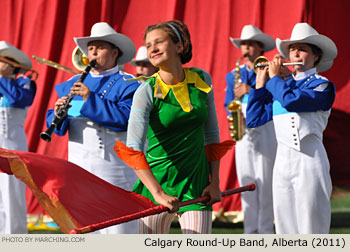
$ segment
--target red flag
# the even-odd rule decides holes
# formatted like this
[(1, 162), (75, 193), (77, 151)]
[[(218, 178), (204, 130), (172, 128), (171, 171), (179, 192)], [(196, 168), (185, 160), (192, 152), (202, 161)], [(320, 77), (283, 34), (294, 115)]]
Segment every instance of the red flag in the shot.
[[(54, 220), (64, 233), (87, 233), (110, 226), (126, 222), (143, 217), (163, 212), (169, 210), (164, 206), (157, 206), (150, 200), (138, 194), (124, 190), (109, 183), (99, 178), (80, 167), (68, 161), (59, 158), (49, 157), (34, 153), (19, 151), (12, 151), (0, 148), (0, 172), (4, 172), (10, 175), (14, 175), (28, 186), (43, 207)], [(255, 190), (255, 184), (249, 184), (249, 185), (228, 190), (221, 194), (224, 196), (249, 190)], [(200, 202), (205, 202), (209, 200), (207, 196), (179, 203), (181, 207)]]
[(124, 217), (124, 222), (128, 221), (127, 216), (140, 213), (155, 206), (153, 202), (138, 194), (126, 191), (107, 182), (99, 178), (80, 167), (68, 161), (61, 159), (49, 157), (34, 153), (18, 151), (11, 151), (0, 148), (0, 171), (4, 172), (8, 174), (13, 174), (30, 188), (39, 202), (53, 219), (64, 233), (69, 233), (71, 230), (85, 227), (85, 232), (94, 231), (88, 227), (92, 224), (100, 224), (119, 217)]

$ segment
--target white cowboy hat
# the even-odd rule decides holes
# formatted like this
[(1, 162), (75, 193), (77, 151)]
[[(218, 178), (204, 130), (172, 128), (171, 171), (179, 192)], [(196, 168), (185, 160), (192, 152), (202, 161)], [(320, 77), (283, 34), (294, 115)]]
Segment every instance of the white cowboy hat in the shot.
[(278, 38), (276, 39), (276, 43), (278, 51), (284, 58), (289, 59), (289, 45), (296, 43), (306, 43), (314, 45), (320, 48), (322, 52), (322, 56), (321, 60), (317, 66), (318, 72), (322, 72), (327, 70), (331, 67), (333, 63), (333, 59), (337, 56), (337, 48), (335, 44), (332, 40), (325, 36), (320, 34), (312, 27), (306, 23), (297, 23), (294, 27), (290, 39), (282, 40)]
[(88, 37), (73, 38), (75, 42), (82, 52), (86, 55), (88, 55), (88, 51), (87, 47), (89, 42), (98, 40), (105, 41), (111, 43), (117, 47), (123, 52), (122, 56), (118, 59), (117, 64), (123, 64), (129, 62), (134, 56), (136, 52), (136, 49), (133, 42), (126, 36), (120, 33), (117, 33), (108, 23), (104, 22), (98, 22), (93, 25), (91, 29), (91, 35)]
[(258, 28), (253, 25), (245, 25), (242, 30), (240, 38), (234, 38), (230, 37), (231, 42), (233, 43), (235, 47), (240, 48), (240, 45), (242, 41), (248, 40), (252, 40), (260, 42), (264, 45), (264, 52), (267, 52), (272, 50), (275, 48), (275, 44), (274, 39), (270, 36), (264, 33)]
[[(0, 41), (0, 56), (3, 57), (8, 57), (13, 59), (19, 63), (20, 64), (27, 67), (32, 68), (32, 63), (29, 57), (24, 53), (20, 50), (13, 46), (9, 43), (5, 41)], [(19, 71), (20, 72), (25, 72), (27, 71), (21, 68)]]
[(147, 48), (144, 46), (142, 46), (138, 49), (135, 59), (133, 59), (130, 63), (135, 67), (137, 66), (137, 62), (150, 62), (147, 56)]

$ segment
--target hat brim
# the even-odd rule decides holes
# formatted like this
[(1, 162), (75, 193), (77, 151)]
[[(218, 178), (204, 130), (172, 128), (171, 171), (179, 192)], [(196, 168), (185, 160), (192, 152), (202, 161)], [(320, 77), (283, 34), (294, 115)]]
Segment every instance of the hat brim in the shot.
[(332, 66), (334, 58), (337, 56), (337, 48), (333, 41), (327, 37), (323, 35), (312, 35), (305, 38), (297, 40), (281, 40), (277, 37), (276, 42), (277, 49), (282, 56), (287, 59), (289, 59), (289, 47), (291, 44), (298, 43), (306, 43), (314, 45), (318, 47), (322, 50), (322, 56), (321, 60), (317, 66), (317, 70), (318, 72), (322, 72), (328, 70)]
[(234, 38), (230, 37), (230, 41), (234, 44), (235, 47), (240, 48), (240, 45), (242, 41), (251, 40), (257, 41), (262, 43), (264, 46), (264, 52), (267, 52), (273, 50), (275, 47), (275, 43), (274, 39), (270, 36), (266, 34), (257, 34), (243, 39), (239, 38)]
[(145, 59), (140, 60), (136, 60), (136, 59), (130, 61), (130, 64), (134, 66), (135, 67), (136, 67), (138, 62), (150, 62), (148, 58)]
[(77, 45), (83, 53), (87, 56), (88, 54), (88, 43), (92, 41), (105, 41), (111, 43), (120, 49), (121, 52), (123, 53), (121, 57), (118, 58), (117, 64), (124, 64), (128, 62), (135, 56), (136, 50), (136, 49), (133, 42), (126, 36), (122, 34), (118, 33), (116, 34), (111, 34), (103, 36), (86, 37), (74, 38), (74, 40)]
[[(3, 57), (7, 57), (11, 58), (15, 60), (21, 65), (28, 67), (28, 68), (32, 68), (32, 63), (29, 57), (21, 51), (18, 49), (7, 43), (0, 45), (0, 56)], [(21, 73), (28, 71), (22, 68), (18, 71)]]

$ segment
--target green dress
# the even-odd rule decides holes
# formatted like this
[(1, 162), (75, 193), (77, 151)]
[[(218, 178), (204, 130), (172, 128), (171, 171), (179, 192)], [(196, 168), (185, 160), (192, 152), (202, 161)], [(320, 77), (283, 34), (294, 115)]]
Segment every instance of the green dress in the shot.
[[(190, 112), (185, 112), (181, 107), (174, 94), (172, 88), (164, 98), (165, 99), (153, 98), (153, 107), (150, 113), (149, 123), (147, 136), (148, 142), (148, 147), (146, 153), (146, 157), (154, 175), (167, 195), (178, 197), (182, 201), (190, 200), (202, 196), (202, 191), (209, 183), (209, 165), (206, 154), (204, 144), (204, 127), (208, 117), (207, 93), (202, 91), (193, 85), (194, 83), (187, 84), (190, 101), (193, 108)], [(133, 191), (148, 198), (157, 204), (154, 200), (153, 196), (139, 179), (135, 185)], [(198, 203), (180, 208), (179, 212), (193, 210), (212, 210), (211, 205), (209, 207), (202, 203)], [(186, 70), (194, 72), (204, 81), (204, 76), (203, 71), (197, 68), (190, 68)], [(147, 80), (153, 91), (154, 90), (157, 78), (153, 77)]]

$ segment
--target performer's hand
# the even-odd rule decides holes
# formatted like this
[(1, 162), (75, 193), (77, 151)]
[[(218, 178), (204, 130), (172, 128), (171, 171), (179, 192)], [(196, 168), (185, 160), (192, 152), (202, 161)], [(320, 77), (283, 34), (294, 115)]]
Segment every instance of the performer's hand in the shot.
[(163, 205), (169, 208), (169, 212), (176, 212), (179, 208), (179, 199), (176, 197), (175, 197), (168, 195), (163, 191), (161, 191), (161, 192), (153, 194), (154, 200), (161, 205)]
[(213, 204), (222, 200), (221, 191), (218, 184), (211, 183), (204, 189), (202, 193), (202, 197), (205, 196), (209, 196), (210, 198), (210, 200), (205, 204), (208, 206), (212, 205)]
[(14, 67), (6, 63), (2, 62), (0, 62), (0, 78), (3, 77), (10, 79), (12, 78), (13, 73), (15, 69)]
[[(65, 96), (60, 98), (56, 101), (54, 109), (55, 115), (57, 115), (57, 113), (60, 107), (66, 104), (67, 100), (67, 96)], [(67, 109), (66, 112), (63, 116), (63, 117), (66, 116), (66, 115), (68, 111)], [(70, 104), (68, 108), (71, 107)]]
[(255, 88), (258, 89), (259, 89), (265, 86), (267, 81), (268, 81), (269, 78), (268, 69), (267, 67), (263, 68), (258, 68), (258, 70), (256, 78), (256, 84)]
[(136, 174), (142, 182), (148, 189), (151, 193), (155, 201), (159, 204), (165, 206), (170, 209), (168, 210), (171, 212), (176, 212), (179, 208), (179, 200), (178, 198), (173, 196), (167, 195), (161, 187), (159, 183), (156, 179), (151, 169), (143, 169), (139, 170), (137, 169), (135, 170), (134, 170)]
[(250, 86), (246, 84), (242, 83), (242, 84), (235, 85), (234, 90), (235, 96), (241, 97), (242, 96), (245, 94), (248, 94), (250, 89)]
[(282, 66), (280, 70), (279, 76), (281, 79), (285, 79), (287, 77), (292, 74), (292, 72), (288, 67), (284, 66)]
[(281, 71), (282, 61), (283, 59), (281, 55), (277, 54), (276, 54), (273, 59), (273, 61), (270, 61), (269, 64), (269, 77), (272, 78), (277, 75), (279, 75)]
[(84, 84), (80, 82), (76, 82), (72, 88), (71, 89), (71, 93), (75, 95), (79, 95), (79, 96), (83, 97), (83, 98), (85, 102), (88, 98), (90, 94), (90, 89)]

